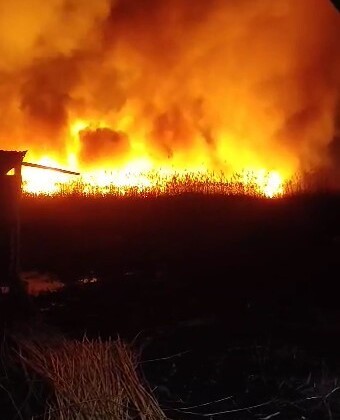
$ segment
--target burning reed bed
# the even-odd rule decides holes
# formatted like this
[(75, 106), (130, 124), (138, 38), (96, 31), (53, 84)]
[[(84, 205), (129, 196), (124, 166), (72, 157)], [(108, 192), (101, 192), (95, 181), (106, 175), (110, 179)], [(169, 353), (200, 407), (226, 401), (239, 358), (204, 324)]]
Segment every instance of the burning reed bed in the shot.
[[(15, 360), (22, 367), (32, 395), (32, 388), (36, 388), (37, 377), (40, 383), (48, 384), (49, 393), (46, 397), (44, 414), (37, 417), (32, 415), (28, 418), (42, 418), (48, 420), (99, 419), (126, 420), (130, 419), (151, 420), (167, 419), (165, 415), (152, 395), (151, 391), (143, 384), (138, 373), (138, 361), (136, 355), (128, 345), (119, 339), (115, 341), (109, 339), (105, 341), (100, 339), (90, 340), (85, 337), (80, 341), (61, 338), (47, 339), (29, 339), (21, 337), (15, 337)], [(16, 404), (17, 418), (27, 418)], [(11, 397), (13, 404), (15, 398)]]
[(257, 198), (276, 198), (310, 194), (328, 193), (338, 191), (338, 183), (327, 175), (319, 172), (296, 174), (288, 180), (276, 178), (270, 173), (265, 173), (260, 176), (253, 172), (238, 173), (228, 176), (224, 172), (193, 173), (189, 172), (174, 174), (165, 177), (156, 172), (150, 172), (141, 177), (143, 182), (138, 183), (134, 176), (131, 180), (128, 174), (123, 184), (117, 185), (114, 178), (110, 172), (105, 172), (103, 176), (106, 182), (101, 184), (91, 181), (91, 177), (85, 176), (69, 182), (51, 184), (51, 189), (43, 190), (30, 190), (27, 182), (23, 182), (23, 192), (26, 197), (43, 196), (104, 197), (108, 196), (115, 197), (135, 197), (154, 198), (162, 196), (174, 196), (184, 194), (189, 194), (233, 196), (245, 196)]
[(173, 196), (186, 193), (193, 194), (218, 195), (244, 195), (258, 197), (281, 196), (283, 191), (286, 192), (293, 190), (296, 181), (291, 181), (276, 185), (271, 185), (273, 181), (270, 174), (263, 174), (263, 178), (253, 173), (238, 173), (228, 176), (222, 172), (217, 173), (213, 172), (209, 173), (193, 173), (189, 172), (172, 174), (171, 176), (163, 176), (156, 172), (147, 173), (137, 180), (131, 175), (132, 179), (127, 175), (123, 185), (117, 185), (114, 178), (110, 172), (105, 173), (103, 176), (106, 180), (105, 184), (99, 184), (92, 182), (90, 177), (84, 177), (68, 183), (56, 183), (50, 191), (31, 191), (25, 182), (23, 184), (25, 196), (40, 195), (79, 196), (97, 196), (138, 197), (142, 196), (146, 197)]

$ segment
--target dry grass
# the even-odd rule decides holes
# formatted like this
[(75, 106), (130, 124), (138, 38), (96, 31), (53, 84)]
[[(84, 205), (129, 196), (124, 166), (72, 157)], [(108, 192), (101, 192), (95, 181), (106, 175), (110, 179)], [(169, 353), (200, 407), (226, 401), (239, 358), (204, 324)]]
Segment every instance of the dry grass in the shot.
[[(236, 173), (230, 176), (222, 172), (194, 173), (189, 172), (178, 174), (175, 173), (167, 178), (162, 177), (156, 172), (152, 172), (145, 175), (151, 186), (117, 186), (112, 183), (104, 187), (98, 187), (89, 183), (83, 178), (78, 179), (69, 183), (58, 185), (56, 195), (63, 196), (95, 196), (138, 197), (142, 196), (146, 197), (173, 196), (185, 193), (217, 195), (244, 195), (258, 197), (263, 197), (264, 195), (256, 180), (256, 176), (253, 173), (241, 174)], [(284, 190), (290, 191), (296, 182), (296, 179), (284, 185)], [(25, 192), (25, 182), (24, 189), (25, 195), (29, 196), (36, 195)]]
[(43, 380), (48, 382), (53, 390), (53, 395), (47, 403), (47, 408), (45, 419), (61, 420), (88, 419), (98, 419), (127, 420), (131, 419), (150, 420), (166, 419), (165, 415), (148, 389), (142, 384), (137, 372), (138, 362), (136, 356), (129, 346), (120, 340), (115, 341), (89, 340), (85, 338), (81, 341), (64, 339), (46, 343), (22, 338), (17, 340), (20, 360), (28, 377), (39, 375)]
[[(60, 196), (93, 197), (107, 196), (120, 197), (147, 197), (174, 196), (182, 194), (193, 194), (239, 196), (248, 196), (260, 198), (266, 197), (265, 188), (268, 184), (268, 172), (260, 184), (256, 173), (250, 171), (228, 174), (222, 171), (217, 172), (211, 171), (200, 173), (187, 171), (170, 175), (165, 177), (155, 170), (142, 175), (147, 182), (143, 185), (135, 185), (135, 176), (132, 183), (125, 186), (118, 186), (110, 181), (110, 171), (107, 171), (108, 183), (104, 186), (98, 186), (84, 177), (73, 179), (66, 183), (56, 183), (55, 193), (30, 193), (26, 188), (26, 182), (23, 183), (23, 191), (25, 196)], [(339, 192), (340, 179), (328, 171), (317, 170), (297, 173), (281, 184), (282, 190), (274, 197), (290, 196), (335, 192)], [(130, 176), (126, 175), (128, 181)]]

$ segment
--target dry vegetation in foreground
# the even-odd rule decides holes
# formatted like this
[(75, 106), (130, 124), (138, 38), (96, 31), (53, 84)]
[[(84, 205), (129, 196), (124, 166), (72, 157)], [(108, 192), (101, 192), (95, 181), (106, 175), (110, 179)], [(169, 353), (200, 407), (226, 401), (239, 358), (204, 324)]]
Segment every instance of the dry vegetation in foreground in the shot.
[(141, 381), (137, 372), (138, 363), (136, 356), (129, 346), (120, 340), (89, 340), (85, 338), (81, 341), (76, 340), (56, 339), (55, 342), (22, 338), (15, 337), (20, 362), (25, 372), (26, 380), (33, 384), (38, 376), (43, 382), (49, 384), (53, 394), (47, 399), (44, 419), (55, 420), (96, 419), (129, 420), (129, 419), (156, 420), (166, 419), (165, 415), (150, 392)]

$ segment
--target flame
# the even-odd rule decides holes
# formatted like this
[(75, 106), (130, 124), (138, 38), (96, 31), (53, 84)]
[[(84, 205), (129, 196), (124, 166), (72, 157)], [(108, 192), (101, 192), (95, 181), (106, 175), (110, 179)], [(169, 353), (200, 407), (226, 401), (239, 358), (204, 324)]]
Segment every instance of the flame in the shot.
[(258, 193), (270, 198), (283, 195), (284, 193), (284, 181), (282, 177), (279, 172), (275, 171), (267, 171), (264, 169), (260, 169), (254, 172), (253, 181), (257, 187)]
[[(52, 170), (45, 170), (43, 171), (32, 168), (27, 167), (23, 167), (22, 171), (23, 183), (25, 192), (32, 194), (41, 194), (52, 195), (60, 193), (60, 188), (62, 184), (68, 185), (69, 181), (69, 177), (65, 174), (56, 172)], [(46, 156), (39, 159), (37, 163), (43, 165), (51, 167), (58, 167), (58, 161)]]
[[(116, 169), (111, 167), (110, 158), (106, 163), (104, 159), (101, 164), (107, 169), (82, 168), (79, 164), (79, 155), (81, 151), (81, 133), (109, 128), (105, 122), (91, 122), (83, 120), (76, 120), (71, 124), (69, 129), (68, 152), (64, 161), (57, 158), (45, 156), (37, 160), (39, 164), (52, 167), (62, 167), (66, 164), (68, 168), (82, 173), (80, 181), (76, 180), (68, 175), (50, 170), (43, 171), (32, 168), (23, 167), (23, 183), (25, 192), (31, 194), (57, 195), (63, 192), (71, 191), (76, 181), (83, 194), (109, 194), (114, 189), (122, 194), (132, 188), (136, 191), (155, 190), (159, 193), (166, 190), (166, 185), (175, 178), (183, 178), (183, 184), (189, 175), (192, 180), (199, 179), (203, 174), (210, 183), (219, 182), (214, 173), (209, 173), (208, 168), (203, 165), (188, 165), (181, 167), (180, 162), (176, 166), (154, 161), (144, 153), (133, 155), (125, 162), (118, 164)], [(242, 172), (241, 184), (255, 186), (255, 192), (270, 198), (283, 194), (283, 188), (284, 180), (277, 171), (269, 171), (264, 169), (244, 168)]]
[(26, 167), (23, 172), (24, 189), (27, 193), (51, 195), (77, 191), (85, 194), (172, 193), (188, 190), (232, 193), (239, 191), (273, 198), (285, 194), (285, 186), (296, 173), (338, 166), (336, 153), (330, 151), (338, 149), (340, 86), (340, 60), (338, 40), (340, 36), (340, 16), (327, 0), (238, 0), (139, 0), (53, 0), (12, 0), (1, 5), (0, 20), (0, 148), (29, 150), (28, 161), (80, 172), (81, 178)]
[(276, 196), (281, 195), (284, 193), (284, 189), (283, 184), (284, 186), (283, 180), (281, 176), (278, 172), (274, 171), (270, 172), (268, 176), (268, 180), (263, 190), (264, 194), (268, 197), (272, 198)]
[[(203, 177), (209, 183), (219, 182), (220, 177), (209, 171), (209, 167), (203, 164), (199, 165), (191, 162), (184, 164), (179, 160), (175, 164), (162, 161), (152, 160), (143, 148), (143, 142), (139, 143), (136, 140), (134, 152), (125, 160), (116, 163), (116, 168), (112, 167), (111, 160), (101, 159), (101, 165), (106, 169), (98, 169), (95, 161), (93, 167), (90, 163), (87, 167), (81, 167), (79, 157), (82, 147), (81, 138), (84, 133), (95, 133), (102, 129), (112, 130), (104, 121), (97, 122), (82, 120), (75, 120), (70, 126), (68, 133), (67, 150), (64, 160), (49, 156), (44, 156), (36, 160), (38, 164), (56, 168), (61, 168), (66, 165), (68, 169), (81, 172), (80, 180), (65, 174), (47, 170), (43, 171), (27, 167), (23, 167), (23, 184), (25, 192), (31, 194), (55, 195), (65, 192), (71, 192), (76, 182), (77, 190), (85, 194), (109, 194), (114, 190), (123, 195), (131, 189), (135, 192), (154, 191), (160, 193), (166, 191), (166, 187), (174, 178), (182, 180), (185, 189), (186, 180), (198, 181)], [(274, 170), (267, 170), (263, 168), (250, 168), (244, 167), (241, 172), (241, 177), (236, 181), (246, 186), (251, 186), (256, 194), (272, 198), (284, 194), (284, 180), (280, 173)]]
[[(84, 194), (98, 193), (103, 195), (108, 194), (114, 189), (122, 194), (132, 188), (138, 191), (155, 190), (159, 193), (165, 190), (167, 183), (171, 183), (174, 178), (181, 179), (184, 185), (188, 178), (194, 181), (203, 178), (209, 183), (219, 182), (220, 177), (209, 171), (207, 167), (201, 166), (191, 166), (190, 171), (180, 165), (176, 166), (157, 163), (145, 155), (129, 159), (126, 163), (120, 164), (118, 168), (110, 168), (110, 160), (102, 165), (108, 169), (88, 169), (79, 167), (79, 155), (81, 148), (80, 136), (82, 132), (89, 130), (96, 130), (107, 127), (103, 122), (94, 124), (83, 120), (76, 120), (70, 127), (69, 133), (68, 152), (65, 161), (70, 169), (82, 172), (80, 181), (77, 185)], [(25, 192), (31, 194), (56, 195), (62, 192), (72, 191), (75, 181), (74, 177), (51, 170), (40, 171), (39, 169), (23, 167), (23, 183)], [(283, 194), (285, 181), (278, 171), (265, 169), (243, 168), (241, 174), (241, 178), (237, 178), (237, 183), (247, 186), (251, 186), (256, 194), (272, 198)], [(38, 164), (56, 168), (61, 167), (66, 163), (60, 159), (45, 156), (37, 160)], [(232, 184), (236, 182), (231, 180)]]

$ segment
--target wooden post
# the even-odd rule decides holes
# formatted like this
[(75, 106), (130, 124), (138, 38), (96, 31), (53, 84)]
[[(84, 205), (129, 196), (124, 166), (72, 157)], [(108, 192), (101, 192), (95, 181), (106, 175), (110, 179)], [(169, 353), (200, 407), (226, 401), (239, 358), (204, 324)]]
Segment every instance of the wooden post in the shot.
[(14, 169), (15, 173), (14, 174), (13, 196), (12, 200), (13, 204), (13, 216), (11, 230), (11, 251), (10, 274), (10, 281), (13, 292), (21, 291), (22, 287), (20, 279), (20, 229), (21, 225), (20, 218), (20, 206), (22, 190), (22, 183), (21, 164), (18, 164)]
[[(39, 169), (47, 169), (73, 175), (78, 175), (80, 173), (58, 168), (54, 168), (32, 163), (22, 162), (27, 152), (4, 151), (0, 149), (0, 295), (8, 295), (14, 299), (15, 303), (20, 305), (22, 313), (28, 301), (28, 297), (25, 292), (20, 276), (20, 205), (22, 193), (22, 167), (23, 165)], [(13, 306), (11, 302), (9, 306)]]
[(0, 292), (3, 294), (13, 294), (22, 293), (23, 289), (20, 279), (20, 207), (22, 183), (21, 174), (21, 167), (25, 152), (14, 152), (0, 151), (0, 198), (1, 202), (0, 217), (1, 232), (2, 236), (1, 241), (0, 270), (1, 277), (0, 280)]

